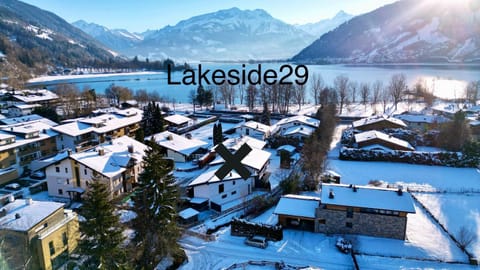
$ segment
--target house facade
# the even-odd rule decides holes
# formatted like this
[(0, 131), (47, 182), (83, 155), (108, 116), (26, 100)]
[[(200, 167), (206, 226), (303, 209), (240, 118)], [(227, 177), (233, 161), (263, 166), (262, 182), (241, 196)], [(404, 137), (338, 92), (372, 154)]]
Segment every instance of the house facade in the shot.
[(127, 136), (123, 136), (90, 150), (78, 153), (73, 153), (70, 149), (65, 156), (65, 153), (60, 153), (61, 157), (56, 160), (45, 168), (49, 196), (60, 197), (76, 200), (79, 200), (84, 192), (88, 189), (89, 185), (92, 181), (103, 181), (107, 186), (112, 198), (124, 193), (132, 190), (132, 184), (136, 183), (140, 174), (143, 169), (142, 162), (147, 146)]
[(271, 127), (267, 125), (254, 121), (248, 121), (238, 128), (237, 131), (239, 133), (243, 136), (248, 136), (261, 140), (266, 140), (271, 134)]
[(6, 248), (3, 251), (11, 270), (28, 264), (28, 269), (41, 270), (48, 270), (57, 269), (69, 259), (69, 255), (76, 249), (80, 235), (77, 215), (73, 211), (64, 209), (62, 203), (17, 199), (19, 200), (10, 199), (12, 200), (0, 209), (0, 237), (4, 240), (3, 244)]
[(359, 187), (350, 185), (322, 184), (321, 196), (317, 197), (317, 203), (308, 202), (316, 199), (306, 196), (282, 197), (274, 212), (279, 218), (279, 223), (285, 227), (292, 227), (306, 229), (316, 232), (331, 234), (356, 234), (405, 240), (406, 238), (407, 214), (416, 212), (411, 195), (407, 192), (401, 190), (366, 187)]
[(165, 132), (158, 133), (146, 139), (147, 140), (153, 138), (158, 145), (162, 148), (165, 154), (165, 157), (171, 159), (176, 162), (186, 162), (201, 158), (207, 151), (209, 144), (206, 142), (193, 138), (189, 139), (183, 136), (173, 133), (169, 131), (163, 131)]
[(373, 150), (390, 151), (394, 150), (407, 151), (415, 151), (414, 147), (406, 141), (396, 138), (392, 136), (379, 131), (372, 130), (364, 132), (355, 135), (355, 146), (362, 149), (367, 150)]
[(361, 119), (353, 122), (352, 125), (353, 129), (362, 131), (375, 130), (381, 130), (393, 128), (407, 128), (407, 125), (401, 120), (396, 118), (383, 115), (382, 116), (378, 116)]

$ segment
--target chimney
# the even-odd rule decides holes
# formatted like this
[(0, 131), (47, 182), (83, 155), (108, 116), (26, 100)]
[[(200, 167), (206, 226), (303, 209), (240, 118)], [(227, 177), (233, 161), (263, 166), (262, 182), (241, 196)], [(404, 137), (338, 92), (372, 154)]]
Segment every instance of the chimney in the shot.
[(4, 208), (3, 207), (0, 211), (0, 218), (6, 216), (7, 212), (8, 211)]
[(354, 184), (353, 187), (353, 192), (357, 192), (357, 188)]
[(18, 213), (15, 214), (15, 219), (20, 219), (21, 215)]
[(334, 194), (333, 189), (330, 189), (329, 194), (329, 199), (333, 199), (335, 195)]
[(100, 156), (103, 156), (105, 154), (105, 150), (102, 148), (98, 148), (98, 152)]
[(398, 188), (397, 192), (398, 196), (402, 196), (403, 192), (404, 191), (400, 188)]
[(128, 147), (128, 151), (129, 153), (133, 153), (134, 151), (134, 146), (133, 145), (129, 145)]
[(8, 203), (13, 203), (15, 201), (15, 197), (12, 195), (11, 194), (8, 198)]
[(32, 205), (33, 203), (33, 202), (32, 198), (27, 198), (26, 197), (25, 202), (27, 206), (29, 205)]
[(69, 157), (70, 155), (71, 157), (72, 151), (71, 149), (67, 149), (67, 153)]

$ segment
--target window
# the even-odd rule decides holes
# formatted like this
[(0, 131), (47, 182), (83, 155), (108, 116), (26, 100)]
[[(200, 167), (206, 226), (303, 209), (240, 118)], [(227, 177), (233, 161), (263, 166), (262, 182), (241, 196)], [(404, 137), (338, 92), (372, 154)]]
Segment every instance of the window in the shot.
[(63, 195), (63, 190), (62, 189), (58, 189), (58, 193), (59, 195)]
[(87, 175), (87, 169), (84, 169), (84, 175)]
[(326, 220), (324, 219), (319, 219), (319, 224), (326, 224)]
[(53, 241), (50, 241), (49, 244), (50, 255), (54, 255), (55, 253), (55, 249)]
[(222, 195), (222, 199), (225, 199), (227, 196), (227, 194), (223, 194), (225, 195)]
[(353, 218), (353, 208), (349, 207), (348, 209), (347, 207), (347, 215), (346, 213), (347, 217), (348, 218)]
[(218, 188), (218, 190), (219, 194), (224, 192), (224, 184), (220, 184)]
[(56, 166), (58, 167), (55, 167), (56, 172), (59, 173), (60, 171), (60, 167)]
[(70, 181), (67, 177), (66, 182), (68, 186), (70, 183)]
[(64, 232), (63, 231), (62, 238), (64, 246), (67, 246), (68, 243), (68, 239), (67, 234), (68, 233)]
[(236, 184), (235, 180), (233, 180), (232, 185), (235, 185)]
[(68, 168), (65, 168), (65, 173), (68, 173)]
[(246, 135), (249, 135), (250, 133), (250, 131), (247, 127), (246, 129)]
[(235, 195), (237, 192), (236, 191), (232, 191), (231, 194), (231, 195)]
[(346, 227), (348, 228), (352, 228), (353, 226), (352, 222), (346, 222)]

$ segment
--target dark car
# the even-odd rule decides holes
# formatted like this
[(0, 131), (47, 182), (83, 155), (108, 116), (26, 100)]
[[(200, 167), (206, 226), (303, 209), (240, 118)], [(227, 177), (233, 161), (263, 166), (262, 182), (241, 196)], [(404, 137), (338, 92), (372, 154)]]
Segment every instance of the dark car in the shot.
[(251, 246), (265, 249), (268, 245), (268, 242), (266, 238), (262, 236), (251, 236), (253, 237), (249, 237), (245, 240), (245, 244)]

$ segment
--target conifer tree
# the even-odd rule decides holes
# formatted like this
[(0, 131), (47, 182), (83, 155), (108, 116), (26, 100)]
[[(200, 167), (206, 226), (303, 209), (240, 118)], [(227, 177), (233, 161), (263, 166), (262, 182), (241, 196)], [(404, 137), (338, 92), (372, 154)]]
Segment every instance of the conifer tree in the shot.
[(82, 214), (86, 220), (80, 223), (80, 231), (85, 236), (80, 243), (80, 248), (83, 254), (89, 256), (83, 265), (88, 269), (125, 269), (125, 255), (120, 246), (124, 240), (121, 226), (118, 216), (114, 214), (114, 205), (108, 200), (109, 193), (105, 184), (98, 180), (93, 180), (89, 188), (82, 210)]
[(135, 240), (138, 248), (136, 258), (137, 268), (146, 270), (153, 269), (163, 257), (170, 255), (175, 256), (180, 250), (177, 241), (180, 235), (176, 222), (177, 212), (176, 208), (178, 196), (178, 190), (171, 172), (173, 165), (167, 160), (163, 159), (159, 146), (152, 141), (149, 141), (150, 148), (146, 153), (144, 160), (144, 171), (140, 176), (137, 190), (133, 198), (135, 211), (138, 215), (133, 221), (133, 227), (136, 231)]
[(262, 114), (260, 118), (260, 122), (266, 125), (270, 125), (270, 113), (267, 102), (264, 102), (263, 106), (263, 110)]
[(218, 144), (217, 137), (217, 132), (218, 128), (217, 123), (216, 121), (213, 126), (213, 134), (212, 136), (213, 140), (213, 144), (214, 146)]

